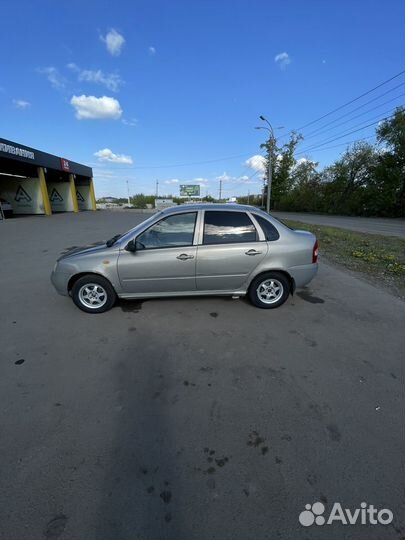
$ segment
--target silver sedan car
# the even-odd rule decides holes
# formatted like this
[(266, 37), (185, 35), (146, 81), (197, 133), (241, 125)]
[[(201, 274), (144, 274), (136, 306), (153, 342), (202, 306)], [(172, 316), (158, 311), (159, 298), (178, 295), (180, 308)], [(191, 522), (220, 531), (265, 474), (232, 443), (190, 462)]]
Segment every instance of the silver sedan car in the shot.
[(247, 296), (255, 306), (268, 309), (282, 305), (295, 288), (304, 286), (311, 281), (317, 272), (318, 243), (316, 237), (310, 232), (290, 229), (270, 215), (254, 207), (241, 205), (203, 204), (188, 204), (166, 209), (154, 215), (124, 234), (114, 236), (104, 244), (69, 251), (56, 261), (51, 278), (53, 285), (60, 294), (71, 296), (75, 304), (82, 310), (89, 313), (101, 313), (111, 308), (117, 299), (132, 299), (162, 297), (213, 295)]

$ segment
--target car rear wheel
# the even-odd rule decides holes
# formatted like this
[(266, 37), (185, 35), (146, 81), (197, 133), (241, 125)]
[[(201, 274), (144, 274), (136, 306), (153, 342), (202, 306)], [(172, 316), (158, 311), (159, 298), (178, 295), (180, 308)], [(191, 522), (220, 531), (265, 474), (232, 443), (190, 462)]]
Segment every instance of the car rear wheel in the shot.
[(290, 291), (290, 284), (288, 278), (283, 273), (277, 272), (268, 272), (255, 278), (251, 284), (249, 290), (249, 297), (252, 303), (257, 307), (265, 309), (273, 309), (283, 304), (288, 298)]
[(116, 300), (116, 294), (111, 284), (104, 278), (101, 276), (89, 275), (80, 278), (75, 282), (72, 288), (72, 298), (77, 307), (88, 313), (101, 313), (111, 309)]

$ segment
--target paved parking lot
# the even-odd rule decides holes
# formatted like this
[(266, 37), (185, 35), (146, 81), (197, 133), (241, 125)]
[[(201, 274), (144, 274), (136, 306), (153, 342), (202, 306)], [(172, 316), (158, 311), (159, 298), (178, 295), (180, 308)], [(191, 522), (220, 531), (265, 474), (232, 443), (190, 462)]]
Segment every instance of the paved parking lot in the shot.
[[(403, 488), (404, 422), (403, 366), (405, 306), (399, 299), (321, 261), (319, 275), (307, 290), (299, 292), (277, 311), (255, 309), (246, 301), (227, 298), (175, 299), (120, 303), (111, 312), (90, 316), (78, 310), (69, 299), (56, 295), (48, 279), (57, 254), (69, 247), (95, 242), (129, 228), (145, 217), (131, 212), (103, 212), (14, 219), (0, 225), (1, 342), (0, 383), (1, 406), (0, 537), (5, 540), (209, 540), (319, 539), (397, 540), (405, 536)], [(395, 517), (392, 525), (333, 525), (302, 527), (297, 519), (306, 504), (321, 500), (329, 510), (335, 501), (352, 510), (364, 502), (391, 509)]]

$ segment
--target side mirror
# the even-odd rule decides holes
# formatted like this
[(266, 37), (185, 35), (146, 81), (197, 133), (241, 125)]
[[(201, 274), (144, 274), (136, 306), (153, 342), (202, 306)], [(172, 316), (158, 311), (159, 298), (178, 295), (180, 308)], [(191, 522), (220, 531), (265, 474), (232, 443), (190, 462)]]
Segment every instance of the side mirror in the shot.
[(125, 250), (129, 251), (130, 252), (135, 252), (136, 250), (136, 244), (134, 240), (130, 240), (126, 246), (125, 245)]

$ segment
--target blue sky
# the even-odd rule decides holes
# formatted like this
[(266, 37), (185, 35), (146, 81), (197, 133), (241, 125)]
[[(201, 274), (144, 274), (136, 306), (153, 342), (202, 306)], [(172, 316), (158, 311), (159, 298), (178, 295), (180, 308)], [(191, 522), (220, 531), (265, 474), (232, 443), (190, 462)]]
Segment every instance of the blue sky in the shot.
[[(402, 0), (334, 1), (199, 0), (87, 1), (19, 1), (18, 7), (2, 0), (0, 26), (1, 61), (0, 78), (0, 136), (92, 166), (94, 170), (97, 196), (125, 196), (127, 179), (132, 193), (154, 193), (157, 178), (161, 193), (177, 195), (179, 183), (201, 182), (203, 192), (218, 195), (219, 177), (223, 178), (224, 196), (260, 192), (260, 173), (245, 162), (257, 153), (266, 132), (254, 130), (260, 114), (267, 116), (274, 126), (285, 126), (280, 135), (305, 124), (373, 87), (404, 69), (404, 9)], [(299, 150), (322, 142), (381, 114), (404, 102), (404, 86), (369, 105), (381, 107), (345, 125), (303, 142)], [(302, 154), (326, 166), (345, 148), (341, 146), (330, 150), (318, 149)], [(403, 76), (366, 98), (372, 98), (405, 81)], [(348, 136), (347, 140), (374, 134), (372, 127)], [(302, 131), (307, 133), (323, 124), (319, 123)]]

